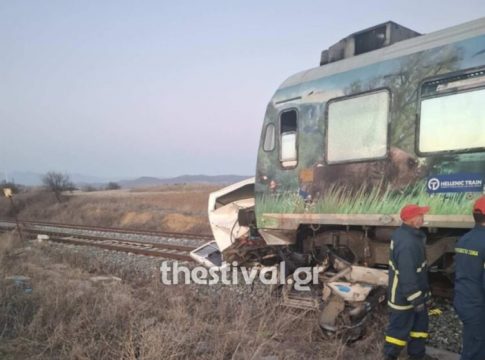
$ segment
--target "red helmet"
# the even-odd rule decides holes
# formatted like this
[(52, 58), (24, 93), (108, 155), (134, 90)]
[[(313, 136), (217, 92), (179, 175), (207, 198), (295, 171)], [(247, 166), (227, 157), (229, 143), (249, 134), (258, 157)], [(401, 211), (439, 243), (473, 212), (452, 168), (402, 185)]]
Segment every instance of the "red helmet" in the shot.
[(400, 216), (403, 221), (406, 221), (411, 219), (419, 215), (423, 215), (427, 213), (430, 209), (430, 207), (428, 206), (424, 206), (422, 207), (415, 204), (410, 204), (406, 205), (401, 209)]
[(483, 214), (485, 214), (485, 196), (482, 196), (476, 200), (473, 207), (473, 212), (479, 212)]

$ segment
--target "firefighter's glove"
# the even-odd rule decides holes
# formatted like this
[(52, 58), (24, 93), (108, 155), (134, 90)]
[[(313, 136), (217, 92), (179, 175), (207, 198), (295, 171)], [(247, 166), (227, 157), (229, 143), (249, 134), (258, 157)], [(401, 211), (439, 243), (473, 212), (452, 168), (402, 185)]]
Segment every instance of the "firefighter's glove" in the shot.
[(424, 297), (420, 296), (420, 297), (412, 301), (411, 302), (412, 305), (415, 312), (421, 312), (426, 310), (426, 303)]
[(428, 315), (431, 316), (438, 316), (442, 315), (442, 310), (438, 308), (433, 308), (435, 309), (431, 309), (428, 311)]

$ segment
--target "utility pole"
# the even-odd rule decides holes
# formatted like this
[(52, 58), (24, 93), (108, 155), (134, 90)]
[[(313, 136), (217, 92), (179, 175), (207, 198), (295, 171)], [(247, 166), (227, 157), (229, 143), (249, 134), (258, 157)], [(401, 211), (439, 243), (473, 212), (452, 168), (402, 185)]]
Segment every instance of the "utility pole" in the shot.
[(15, 219), (16, 223), (16, 228), (19, 234), (21, 241), (23, 242), (24, 239), (23, 236), (18, 218), (18, 212), (17, 208), (14, 203), (13, 198), (13, 193), (11, 189), (9, 188), (3, 188), (3, 192), (6, 198), (10, 199), (11, 205), (14, 212)]

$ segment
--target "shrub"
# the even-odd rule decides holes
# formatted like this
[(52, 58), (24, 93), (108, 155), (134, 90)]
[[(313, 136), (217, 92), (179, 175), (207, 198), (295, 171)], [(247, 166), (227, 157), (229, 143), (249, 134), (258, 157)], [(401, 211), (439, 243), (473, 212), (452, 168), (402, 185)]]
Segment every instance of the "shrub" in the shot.
[(82, 188), (82, 191), (87, 192), (91, 192), (98, 191), (99, 189), (92, 185), (87, 185)]
[(117, 190), (121, 188), (121, 187), (118, 183), (114, 182), (109, 182), (106, 187), (106, 190)]

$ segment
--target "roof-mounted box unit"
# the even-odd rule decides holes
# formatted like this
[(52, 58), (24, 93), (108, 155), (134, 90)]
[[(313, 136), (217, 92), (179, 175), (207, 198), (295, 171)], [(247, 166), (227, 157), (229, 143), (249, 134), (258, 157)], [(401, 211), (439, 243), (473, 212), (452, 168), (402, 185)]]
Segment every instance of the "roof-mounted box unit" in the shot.
[(323, 65), (378, 49), (391, 45), (397, 42), (421, 35), (421, 34), (413, 30), (407, 28), (396, 23), (390, 21), (385, 23), (354, 33), (333, 45), (326, 50), (322, 50), (320, 64)]

